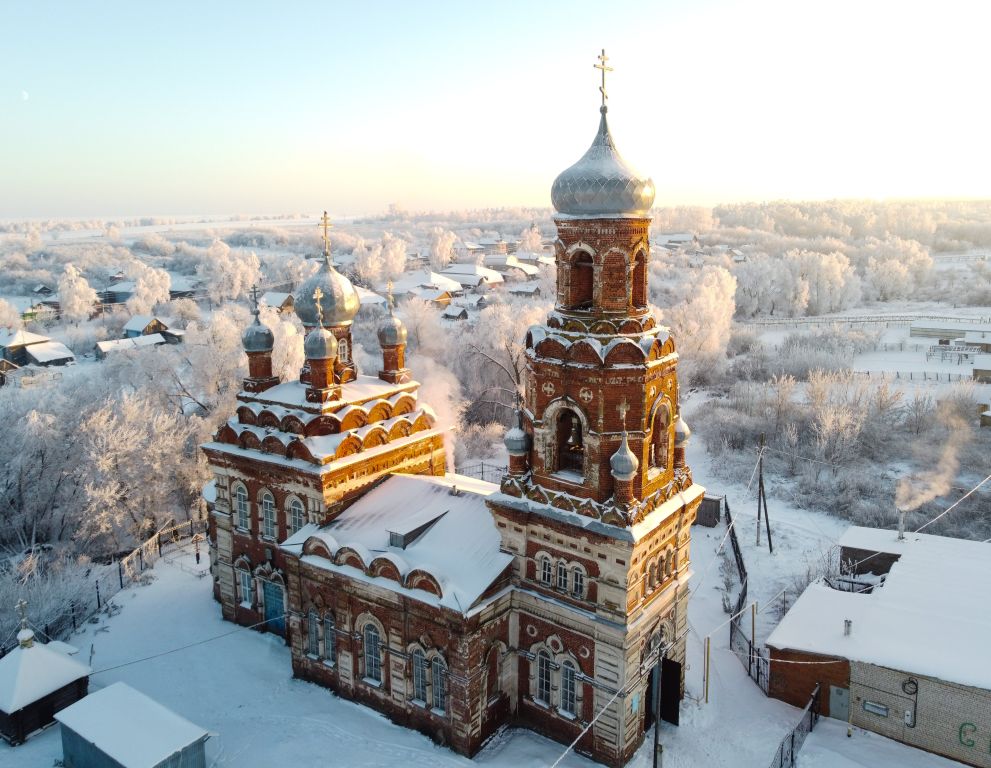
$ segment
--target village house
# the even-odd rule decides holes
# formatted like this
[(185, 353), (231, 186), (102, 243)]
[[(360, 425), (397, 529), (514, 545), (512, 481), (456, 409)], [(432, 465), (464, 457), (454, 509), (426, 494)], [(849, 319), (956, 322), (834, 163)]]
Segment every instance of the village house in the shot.
[[(504, 724), (534, 729), (612, 767), (625, 764), (658, 716), (676, 723), (684, 687), (691, 527), (704, 494), (684, 462), (689, 431), (680, 415), (677, 348), (668, 329), (658, 326), (648, 306), (649, 233), (654, 182), (632, 170), (616, 151), (603, 106), (595, 139), (583, 158), (559, 175), (551, 188), (557, 233), (557, 302), (545, 321), (525, 335), (524, 397), (514, 427), (504, 435), (510, 463), (500, 485), (449, 473), (443, 433), (405, 363), (407, 328), (390, 312), (377, 328), (382, 360), (377, 376), (360, 372), (350, 354), (359, 294), (332, 263), (325, 217), (323, 266), (295, 293), (295, 311), (305, 329), (305, 363), (298, 380), (280, 382), (272, 370), (273, 333), (256, 318), (241, 338), (250, 364), (235, 413), (202, 448), (212, 470), (210, 532), (214, 593), (225, 619), (283, 636), (292, 650), (292, 673), (384, 713), (469, 756)], [(396, 288), (406, 294), (425, 282), (422, 276)]]
[(4, 359), (21, 367), (29, 365), (35, 365), (44, 367), (65, 365), (75, 361), (75, 356), (65, 345), (40, 334), (35, 334), (22, 329), (16, 331), (0, 330), (0, 354)]
[(264, 293), (261, 297), (260, 302), (262, 304), (275, 309), (281, 313), (291, 312), (293, 308), (293, 297), (291, 293), (269, 291)]
[(818, 683), (821, 713), (922, 749), (982, 768), (991, 768), (991, 666), (986, 661), (991, 642), (991, 613), (976, 607), (975, 600), (991, 592), (991, 544), (932, 535), (851, 526), (839, 539), (840, 555), (846, 574), (841, 580), (815, 582), (806, 589), (768, 639), (770, 654), (769, 694), (802, 707)]

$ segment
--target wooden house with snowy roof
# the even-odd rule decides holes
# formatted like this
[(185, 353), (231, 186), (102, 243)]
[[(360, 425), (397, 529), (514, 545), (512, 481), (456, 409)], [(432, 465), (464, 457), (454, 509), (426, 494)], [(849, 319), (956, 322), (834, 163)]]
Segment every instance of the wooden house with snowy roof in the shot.
[(12, 745), (20, 744), (32, 734), (52, 723), (56, 713), (86, 696), (91, 668), (71, 656), (76, 650), (63, 643), (43, 643), (37, 640), (33, 631), (28, 626), (23, 614), (24, 602), (18, 606), (22, 613), (22, 624), (17, 636), (18, 645), (0, 660), (0, 735)]

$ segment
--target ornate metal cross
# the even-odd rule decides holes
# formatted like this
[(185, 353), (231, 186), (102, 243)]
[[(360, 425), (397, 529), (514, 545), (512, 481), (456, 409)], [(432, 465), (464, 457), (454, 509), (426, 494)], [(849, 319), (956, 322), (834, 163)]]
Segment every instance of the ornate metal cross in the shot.
[(26, 609), (28, 604), (24, 599), (19, 599), (15, 606), (20, 618), (21, 625), (21, 629), (27, 629), (27, 622)]
[(606, 88), (606, 72), (613, 71), (613, 68), (606, 65), (608, 58), (605, 53), (605, 49), (602, 49), (601, 54), (598, 56), (599, 64), (593, 65), (594, 68), (601, 70), (601, 85), (599, 89), (602, 96), (602, 106), (605, 107), (607, 98), (608, 98)]
[(324, 211), (322, 217), (319, 221), (319, 223), (323, 228), (324, 251), (325, 255), (329, 255), (330, 251), (329, 230), (333, 226), (330, 221), (327, 211)]
[(621, 402), (617, 407), (619, 413), (621, 418), (623, 429), (625, 432), (626, 428), (626, 416), (629, 409), (629, 406), (626, 398), (624, 398)]
[(313, 296), (316, 306), (316, 311), (318, 322), (318, 326), (322, 328), (323, 314), (321, 300), (324, 294), (318, 285), (314, 291)]
[(252, 296), (254, 314), (257, 316), (259, 312), (258, 307), (258, 293), (259, 293), (257, 285), (253, 285), (250, 290), (251, 298)]

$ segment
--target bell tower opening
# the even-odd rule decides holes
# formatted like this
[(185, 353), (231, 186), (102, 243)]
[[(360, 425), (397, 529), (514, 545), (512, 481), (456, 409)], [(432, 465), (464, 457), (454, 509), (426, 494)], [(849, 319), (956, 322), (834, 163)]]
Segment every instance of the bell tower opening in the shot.
[(668, 465), (670, 435), (669, 431), (670, 423), (670, 412), (667, 404), (662, 404), (657, 409), (654, 415), (651, 431), (650, 463), (652, 467), (662, 470), (666, 469)]
[(643, 251), (639, 251), (634, 258), (632, 274), (632, 288), (631, 297), (632, 305), (637, 308), (647, 308), (647, 302), (646, 258)]
[(584, 310), (591, 309), (593, 302), (593, 291), (594, 279), (593, 260), (591, 255), (584, 251), (576, 253), (571, 263), (569, 309)]
[(562, 471), (568, 471), (584, 475), (584, 461), (585, 457), (584, 440), (581, 420), (574, 411), (564, 409), (558, 418), (556, 435), (557, 439), (557, 470)]

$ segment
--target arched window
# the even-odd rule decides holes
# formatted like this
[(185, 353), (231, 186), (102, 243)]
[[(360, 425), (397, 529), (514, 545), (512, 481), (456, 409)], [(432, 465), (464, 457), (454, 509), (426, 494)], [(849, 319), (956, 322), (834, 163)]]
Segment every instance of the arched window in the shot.
[(540, 578), (543, 583), (547, 585), (550, 585), (552, 581), (552, 565), (550, 559), (546, 557), (542, 557), (540, 563)]
[(270, 492), (266, 491), (261, 495), (262, 514), (263, 522), (262, 535), (267, 538), (274, 539), (276, 536), (276, 510), (274, 498)]
[(249, 498), (247, 490), (243, 484), (237, 483), (234, 488), (234, 497), (237, 527), (246, 530), (250, 528), (250, 521)]
[(568, 587), (568, 576), (566, 563), (562, 562), (558, 562), (556, 571), (557, 577), (557, 589), (566, 591)]
[(656, 560), (649, 563), (648, 577), (647, 586), (649, 590), (653, 590), (656, 587), (658, 579), (658, 571), (657, 562)]
[(324, 616), (324, 657), (326, 661), (332, 664), (336, 662), (336, 633), (335, 622), (332, 614), (329, 613)]
[(631, 296), (633, 307), (647, 307), (647, 301), (646, 255), (642, 252), (638, 252), (634, 258), (632, 278), (632, 287)]
[(446, 666), (443, 661), (439, 656), (434, 656), (432, 663), (432, 673), (431, 677), (432, 695), (432, 709), (442, 711), (446, 710)]
[(242, 606), (250, 608), (253, 604), (254, 600), (253, 579), (251, 574), (248, 570), (242, 569), (237, 569), (239, 600)]
[(427, 662), (425, 657), (423, 651), (418, 648), (412, 652), (413, 693), (413, 699), (426, 703), (427, 699)]
[(593, 302), (593, 291), (594, 279), (593, 260), (590, 254), (581, 252), (572, 259), (570, 279), (571, 293), (569, 305), (570, 309), (591, 309)]
[(288, 508), (289, 516), (289, 533), (292, 534), (296, 532), (305, 525), (306, 520), (304, 507), (301, 501), (297, 497), (292, 497), (289, 502)]
[(342, 363), (346, 363), (350, 361), (349, 350), (349, 343), (347, 338), (338, 339), (338, 358)]
[(550, 704), (551, 698), (551, 660), (549, 654), (545, 651), (541, 650), (537, 655), (536, 698), (543, 703)]
[(307, 651), (308, 655), (315, 657), (319, 657), (319, 629), (320, 623), (318, 615), (312, 611), (308, 615), (307, 623), (308, 627), (308, 646)]
[(565, 713), (573, 716), (576, 712), (576, 670), (572, 662), (568, 661), (563, 661), (561, 668), (561, 685), (560, 710)]
[(380, 635), (376, 626), (371, 623), (367, 623), (364, 628), (363, 632), (364, 638), (364, 650), (365, 678), (375, 683), (382, 683), (381, 664)]
[(665, 576), (669, 577), (673, 575), (675, 568), (675, 555), (674, 551), (669, 551), (666, 558), (665, 565)]
[(583, 474), (584, 468), (584, 438), (581, 420), (575, 412), (565, 408), (558, 417), (557, 430), (558, 469), (572, 471)]
[(670, 414), (666, 405), (661, 405), (656, 411), (653, 419), (651, 441), (651, 465), (662, 470), (667, 468), (668, 462), (670, 435)]
[(487, 659), (486, 700), (490, 700), (498, 695), (501, 687), (500, 678), (500, 648), (497, 646), (490, 649)]
[(584, 571), (577, 566), (573, 571), (572, 591), (574, 596), (580, 598), (584, 596), (585, 586), (585, 576)]

